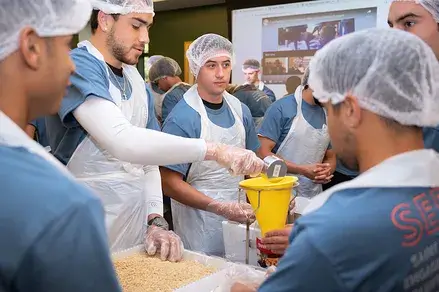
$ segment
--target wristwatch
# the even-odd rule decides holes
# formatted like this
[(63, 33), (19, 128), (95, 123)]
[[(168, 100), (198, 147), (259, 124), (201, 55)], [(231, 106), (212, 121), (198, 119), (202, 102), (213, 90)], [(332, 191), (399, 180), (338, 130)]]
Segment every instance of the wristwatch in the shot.
[(168, 222), (162, 217), (158, 216), (148, 221), (147, 226), (148, 224), (148, 227), (153, 225), (161, 228), (165, 230), (169, 230), (169, 226)]

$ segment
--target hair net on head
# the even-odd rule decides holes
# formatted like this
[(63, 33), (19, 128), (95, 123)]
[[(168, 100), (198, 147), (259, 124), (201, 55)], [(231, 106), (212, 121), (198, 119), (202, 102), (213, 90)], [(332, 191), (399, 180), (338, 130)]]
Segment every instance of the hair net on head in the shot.
[(90, 0), (92, 4), (94, 9), (99, 10), (107, 14), (121, 14), (123, 15), (131, 13), (150, 13), (154, 14), (153, 0)]
[(304, 86), (309, 85), (309, 80), (310, 70), (308, 66), (305, 71), (303, 77), (302, 75), (301, 85)]
[(91, 15), (92, 8), (88, 0), (34, 0), (30, 1), (18, 0), (6, 0), (1, 1), (0, 14), (0, 60), (4, 59), (18, 49), (20, 32), (26, 27), (30, 27), (34, 29), (40, 37), (51, 37), (72, 35), (77, 33), (85, 27)]
[(148, 73), (150, 69), (153, 64), (158, 60), (164, 57), (165, 56), (159, 55), (152, 55), (154, 56), (150, 56), (147, 61), (146, 65), (145, 66)]
[(437, 23), (439, 23), (439, 0), (394, 0), (391, 2), (414, 2), (424, 7), (434, 18)]
[(255, 59), (247, 59), (243, 64), (242, 69), (244, 73), (250, 73), (258, 71), (261, 69), (261, 66), (259, 61)]
[(234, 52), (232, 43), (227, 39), (219, 35), (215, 34), (205, 34), (194, 41), (189, 47), (186, 53), (191, 71), (196, 78), (202, 66), (204, 66), (207, 61), (213, 58), (226, 56), (230, 58), (233, 66)]
[(182, 71), (179, 65), (176, 61), (172, 59), (167, 57), (164, 57), (154, 62), (149, 71), (149, 78), (151, 82), (155, 82), (165, 77), (172, 77), (181, 75)]
[(315, 97), (321, 102), (330, 102), (334, 104), (342, 102), (348, 94), (357, 98), (361, 107), (376, 114), (404, 125), (422, 126), (437, 126), (439, 122), (439, 63), (430, 47), (418, 37), (404, 31), (393, 29), (369, 29), (349, 34), (332, 41), (316, 53), (310, 63), (309, 85), (313, 89)]

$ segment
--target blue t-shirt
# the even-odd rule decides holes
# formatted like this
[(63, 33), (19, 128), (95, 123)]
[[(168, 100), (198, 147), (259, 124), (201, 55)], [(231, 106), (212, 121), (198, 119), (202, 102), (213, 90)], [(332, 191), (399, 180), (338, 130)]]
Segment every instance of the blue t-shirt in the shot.
[[(293, 121), (297, 113), (297, 103), (294, 94), (291, 94), (273, 103), (267, 111), (258, 134), (269, 139), (276, 143), (275, 147), (272, 149), (273, 153), (277, 153), (280, 146), (286, 137), (291, 127)], [(321, 129), (326, 123), (326, 116), (324, 110), (321, 106), (309, 104), (303, 100), (302, 103), (302, 114), (307, 122), (316, 129)]]
[(189, 85), (183, 84), (179, 84), (178, 86), (174, 87), (171, 91), (166, 94), (163, 100), (162, 107), (162, 120), (165, 121), (169, 114), (178, 102), (182, 99), (184, 95), (190, 87)]
[[(166, 133), (188, 138), (201, 138), (201, 117), (193, 108), (188, 105), (184, 99), (176, 105), (164, 123), (162, 131)], [(219, 126), (225, 128), (229, 128), (234, 125), (235, 119), (231, 110), (226, 102), (224, 102), (220, 109), (216, 110), (211, 109), (205, 106), (210, 121)], [(243, 118), (243, 122), (246, 133), (246, 148), (255, 152), (259, 149), (260, 144), (255, 131), (255, 127), (253, 121), (250, 111), (246, 105), (242, 104)], [(166, 167), (183, 175), (186, 176), (190, 167), (190, 164), (182, 164), (167, 166)]]
[(276, 101), (276, 97), (273, 91), (265, 85), (264, 84), (263, 91), (270, 99), (273, 103)]
[[(46, 117), (47, 131), (49, 134), (49, 140), (52, 152), (62, 163), (67, 164), (76, 148), (86, 136), (86, 132), (76, 120), (72, 112), (90, 97), (98, 97), (114, 102), (109, 91), (109, 80), (123, 93), (124, 78), (115, 74), (107, 74), (106, 69), (107, 65), (92, 55), (84, 48), (77, 48), (71, 51), (71, 55), (76, 67), (76, 72), (70, 77), (71, 85), (68, 89), (67, 94), (63, 99), (61, 105), (58, 115)], [(155, 114), (154, 107), (154, 101), (151, 94), (144, 83), (148, 96), (148, 119), (146, 127), (155, 130), (160, 130)], [(125, 91), (128, 100), (131, 97), (132, 87), (126, 78), (127, 83)]]
[(343, 164), (341, 160), (337, 159), (336, 171), (347, 176), (349, 176), (353, 178), (359, 175), (359, 172), (357, 171), (352, 170), (348, 168), (348, 167)]
[(439, 152), (439, 126), (435, 127), (437, 128), (427, 128), (427, 127), (423, 129), (424, 140), (424, 144), (426, 149), (432, 149), (436, 151), (437, 152)]
[(276, 272), (265, 281), (259, 290), (261, 292), (307, 292), (372, 291), (377, 292), (398, 291), (438, 291), (439, 247), (439, 189), (419, 188), (366, 188), (340, 191), (332, 195), (320, 209), (302, 217), (296, 221), (290, 239), (290, 245), (280, 261)]
[(95, 291), (121, 292), (110, 257), (104, 218), (104, 211), (98, 198), (81, 185), (67, 178), (48, 162), (22, 148), (16, 148), (0, 145), (0, 223), (0, 279), (0, 291), (64, 292)]
[(244, 89), (234, 92), (233, 95), (249, 108), (251, 113), (254, 118), (264, 117), (265, 113), (272, 103), (270, 99), (265, 93), (257, 89), (255, 90), (247, 90)]
[(47, 135), (45, 118), (44, 117), (40, 117), (35, 120), (33, 120), (30, 124), (34, 126), (36, 130), (36, 135), (38, 143), (42, 145), (44, 147), (49, 146), (49, 143)]

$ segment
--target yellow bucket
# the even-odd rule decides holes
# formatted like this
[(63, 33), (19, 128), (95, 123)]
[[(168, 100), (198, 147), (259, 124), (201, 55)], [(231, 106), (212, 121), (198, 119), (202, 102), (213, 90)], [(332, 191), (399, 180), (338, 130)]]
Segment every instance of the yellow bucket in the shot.
[(266, 233), (270, 231), (284, 228), (286, 223), (291, 195), (292, 188), (298, 180), (298, 177), (287, 176), (280, 180), (271, 181), (261, 177), (254, 178), (246, 180), (240, 182), (240, 187), (245, 190), (250, 203), (255, 211), (256, 218), (261, 229), (262, 236), (265, 236)]

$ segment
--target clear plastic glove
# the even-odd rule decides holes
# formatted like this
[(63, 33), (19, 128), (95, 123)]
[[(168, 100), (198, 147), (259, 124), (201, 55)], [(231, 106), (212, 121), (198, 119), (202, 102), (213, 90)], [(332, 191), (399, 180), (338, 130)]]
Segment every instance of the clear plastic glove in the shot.
[(246, 203), (230, 202), (226, 202), (214, 201), (207, 206), (206, 211), (211, 212), (224, 217), (231, 221), (242, 223), (248, 223), (246, 222), (252, 223), (256, 220), (255, 216), (254, 211), (250, 204)]
[(159, 251), (161, 260), (165, 261), (168, 260), (171, 262), (177, 262), (181, 260), (183, 256), (184, 247), (182, 242), (179, 236), (172, 231), (168, 231), (153, 225), (148, 227), (144, 242), (145, 249), (149, 256), (155, 256)]
[(218, 288), (213, 291), (216, 292), (248, 292), (257, 291), (258, 288), (266, 278), (266, 274), (251, 267), (240, 264), (231, 264), (226, 270), (226, 274), (224, 278)]
[(244, 149), (223, 144), (219, 144), (207, 143), (207, 147), (206, 160), (215, 160), (221, 165), (229, 169), (230, 172), (234, 175), (245, 175), (256, 176), (260, 174), (263, 170), (265, 165), (263, 161), (253, 152), (249, 150)]

